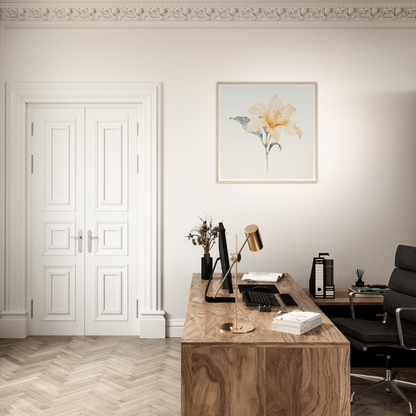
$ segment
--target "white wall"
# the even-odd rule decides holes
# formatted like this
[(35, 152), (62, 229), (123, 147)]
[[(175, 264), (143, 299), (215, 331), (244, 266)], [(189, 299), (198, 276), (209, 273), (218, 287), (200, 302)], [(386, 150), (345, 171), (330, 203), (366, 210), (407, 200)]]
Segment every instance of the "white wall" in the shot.
[[(386, 284), (393, 266), (395, 249), (398, 244), (416, 245), (416, 53), (416, 31), (412, 29), (223, 29), (196, 28), (180, 29), (108, 29), (64, 29), (55, 24), (53, 29), (7, 28), (6, 82), (163, 82), (163, 256), (164, 308), (169, 319), (184, 319), (192, 272), (199, 271), (202, 249), (194, 247), (183, 238), (205, 213), (212, 215), (215, 221), (223, 221), (228, 231), (242, 241), (244, 227), (251, 223), (259, 224), (265, 248), (259, 253), (244, 252), (239, 271), (257, 270), (289, 272), (302, 287), (307, 287), (312, 259), (320, 251), (327, 251), (335, 258), (335, 279), (337, 287), (346, 287), (355, 280), (354, 269), (365, 268), (365, 282)], [(318, 83), (318, 183), (312, 184), (216, 184), (216, 85), (217, 81), (314, 81)], [(229, 244), (231, 250), (234, 238), (230, 235)]]

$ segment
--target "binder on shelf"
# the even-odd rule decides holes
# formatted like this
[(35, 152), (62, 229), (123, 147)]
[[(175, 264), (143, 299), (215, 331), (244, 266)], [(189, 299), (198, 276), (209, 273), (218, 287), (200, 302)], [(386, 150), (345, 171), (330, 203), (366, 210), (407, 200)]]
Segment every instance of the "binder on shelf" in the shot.
[(309, 284), (309, 289), (311, 294), (316, 298), (335, 298), (334, 273), (334, 259), (324, 256), (329, 256), (329, 253), (319, 253), (319, 257), (314, 257), (313, 262)]

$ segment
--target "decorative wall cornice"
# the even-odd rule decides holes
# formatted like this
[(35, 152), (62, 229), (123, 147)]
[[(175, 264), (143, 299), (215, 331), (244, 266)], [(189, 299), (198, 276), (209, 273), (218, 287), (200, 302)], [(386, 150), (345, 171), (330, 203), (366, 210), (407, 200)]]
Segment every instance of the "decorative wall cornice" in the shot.
[(395, 5), (370, 6), (354, 5), (343, 6), (335, 5), (240, 5), (149, 5), (12, 5), (2, 4), (0, 8), (0, 21), (157, 21), (277, 21), (300, 21), (365, 22), (369, 21), (396, 22), (416, 22), (416, 6), (408, 5), (399, 6)]

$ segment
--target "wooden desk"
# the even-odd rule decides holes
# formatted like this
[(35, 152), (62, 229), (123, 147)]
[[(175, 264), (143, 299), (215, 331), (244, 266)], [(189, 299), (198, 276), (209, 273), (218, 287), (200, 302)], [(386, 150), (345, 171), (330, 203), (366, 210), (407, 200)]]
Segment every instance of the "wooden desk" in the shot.
[[(221, 334), (216, 327), (225, 322), (234, 322), (234, 303), (206, 303), (204, 297), (207, 281), (202, 281), (199, 274), (193, 275), (181, 347), (181, 378), (182, 416), (350, 416), (350, 348), (348, 340), (342, 335), (326, 316), (322, 314), (322, 325), (300, 336), (271, 330), (271, 322), (279, 309), (271, 313), (260, 313), (256, 308), (245, 308), (239, 292), (238, 318), (255, 326), (255, 331), (247, 334)], [(277, 285), (281, 293), (290, 293), (303, 310), (321, 312), (315, 304), (287, 273)], [(215, 278), (211, 289), (217, 288), (219, 280)]]

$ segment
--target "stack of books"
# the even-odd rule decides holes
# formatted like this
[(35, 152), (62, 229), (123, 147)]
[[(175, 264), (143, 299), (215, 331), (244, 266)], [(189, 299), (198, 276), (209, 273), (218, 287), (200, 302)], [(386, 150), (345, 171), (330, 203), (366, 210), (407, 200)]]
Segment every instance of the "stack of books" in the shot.
[(272, 323), (272, 330), (290, 333), (293, 334), (301, 335), (316, 327), (321, 325), (321, 314), (319, 313), (299, 311), (293, 311), (286, 313), (282, 313), (275, 317)]
[(378, 297), (384, 297), (385, 292), (389, 289), (386, 287), (374, 287), (364, 286), (360, 287), (353, 285), (349, 288), (349, 292), (358, 292), (359, 294), (355, 296), (363, 297), (367, 296)]

